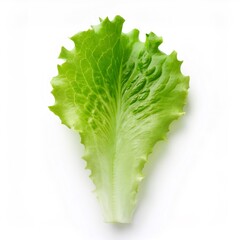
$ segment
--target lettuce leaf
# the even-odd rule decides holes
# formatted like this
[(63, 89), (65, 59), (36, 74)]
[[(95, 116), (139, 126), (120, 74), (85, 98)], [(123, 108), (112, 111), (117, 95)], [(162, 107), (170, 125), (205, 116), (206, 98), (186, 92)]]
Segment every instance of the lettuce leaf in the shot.
[(87, 163), (87, 168), (91, 170), (90, 176), (96, 187), (96, 194), (102, 208), (106, 222), (111, 222), (130, 223), (136, 206), (139, 184), (143, 178), (142, 170), (156, 142), (165, 139), (171, 122), (183, 115), (183, 108), (186, 102), (187, 92), (189, 85), (189, 77), (183, 76), (180, 70), (182, 62), (177, 60), (177, 55), (175, 51), (168, 55), (157, 49), (162, 42), (162, 38), (157, 36), (153, 33), (147, 34), (145, 44), (138, 39), (139, 31), (135, 29), (129, 33), (121, 33), (124, 20), (121, 16), (116, 16), (113, 21), (100, 19), (100, 24), (75, 35), (71, 39), (76, 46), (70, 51), (63, 47), (59, 57), (66, 61), (58, 67), (58, 75), (52, 79), (51, 83), (53, 88), (52, 93), (55, 98), (55, 104), (49, 108), (61, 119), (62, 123), (80, 134), (82, 142), (85, 146), (85, 154), (83, 158)]

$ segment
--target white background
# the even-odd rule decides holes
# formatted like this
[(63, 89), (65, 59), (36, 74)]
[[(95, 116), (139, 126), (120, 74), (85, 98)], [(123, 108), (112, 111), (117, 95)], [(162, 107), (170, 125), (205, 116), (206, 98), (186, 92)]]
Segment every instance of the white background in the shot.
[[(185, 240), (240, 239), (240, 173), (239, 140), (240, 70), (239, 39), (240, 22), (238, 1), (178, 1), (130, 0), (44, 1), (1, 1), (0, 0), (0, 239), (5, 240), (19, 239), (30, 240), (70, 239), (93, 240)], [(172, 130), (166, 143), (157, 144), (154, 152), (150, 157), (150, 163), (145, 170), (147, 177), (142, 186), (139, 204), (132, 225), (114, 225), (104, 223), (98, 203), (92, 191), (94, 187), (88, 177), (89, 172), (84, 170), (85, 164), (81, 159), (83, 149), (76, 134), (60, 124), (60, 120), (48, 110), (48, 106), (54, 103), (51, 93), (50, 79), (57, 74), (58, 54), (62, 46), (72, 49), (73, 43), (67, 38), (98, 23), (98, 18), (109, 16), (111, 20), (118, 13), (126, 19), (124, 27), (125, 33), (136, 27), (141, 31), (141, 39), (144, 40), (144, 34), (152, 31), (164, 38), (161, 50), (167, 53), (177, 49), (179, 59), (184, 61), (182, 68), (183, 74), (191, 76), (189, 100), (186, 110), (186, 115), (172, 125)]]

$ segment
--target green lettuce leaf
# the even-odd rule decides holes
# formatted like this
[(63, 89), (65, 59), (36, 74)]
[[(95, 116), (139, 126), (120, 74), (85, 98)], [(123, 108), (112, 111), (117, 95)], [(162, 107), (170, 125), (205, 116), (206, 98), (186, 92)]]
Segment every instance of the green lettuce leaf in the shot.
[(51, 83), (53, 88), (52, 93), (55, 98), (55, 104), (49, 108), (61, 119), (62, 123), (79, 133), (81, 137), (81, 141), (85, 146), (85, 154), (83, 158), (87, 161), (87, 168), (91, 170), (90, 176), (96, 187), (96, 194), (104, 213), (105, 221), (127, 223), (131, 222), (133, 213), (136, 206), (139, 184), (143, 178), (142, 170), (156, 142), (165, 139), (171, 122), (183, 115), (183, 108), (186, 102), (187, 92), (189, 85), (189, 77), (183, 76), (180, 70), (182, 62), (177, 60), (177, 55), (175, 51), (168, 55), (157, 49), (162, 42), (162, 38), (158, 37), (153, 33), (147, 34), (145, 44), (138, 39), (139, 31), (135, 29), (129, 33), (121, 33), (124, 19), (117, 15), (112, 22), (108, 18), (100, 20), (100, 24), (87, 31), (80, 32), (71, 38), (76, 46), (70, 51), (62, 47), (60, 58), (66, 61), (58, 67), (58, 75), (52, 79)]

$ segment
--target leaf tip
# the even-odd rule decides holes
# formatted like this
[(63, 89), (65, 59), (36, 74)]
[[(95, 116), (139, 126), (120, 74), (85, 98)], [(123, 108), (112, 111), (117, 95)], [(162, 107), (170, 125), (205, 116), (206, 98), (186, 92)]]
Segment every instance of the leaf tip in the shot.
[(163, 42), (163, 38), (162, 37), (158, 37), (155, 33), (151, 32), (148, 34), (146, 34), (146, 41), (145, 45), (147, 49), (151, 52), (156, 52), (158, 49), (159, 45)]
[(133, 42), (139, 41), (139, 30), (138, 29), (134, 29), (128, 33), (127, 34), (128, 37), (132, 39)]
[(125, 19), (119, 15), (116, 15), (113, 20), (113, 22), (118, 22), (122, 24), (125, 22)]
[(58, 57), (60, 59), (67, 59), (70, 53), (71, 52), (64, 47), (62, 47), (60, 53)]

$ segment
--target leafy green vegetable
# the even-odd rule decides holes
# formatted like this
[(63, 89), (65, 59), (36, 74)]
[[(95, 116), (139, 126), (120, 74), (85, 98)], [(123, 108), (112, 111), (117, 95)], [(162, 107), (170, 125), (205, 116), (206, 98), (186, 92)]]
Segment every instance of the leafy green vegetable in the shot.
[(186, 102), (187, 92), (189, 85), (189, 77), (183, 76), (180, 70), (181, 62), (177, 60), (176, 51), (168, 55), (157, 49), (162, 42), (162, 38), (158, 37), (153, 33), (147, 34), (145, 43), (139, 41), (139, 32), (136, 28), (128, 34), (122, 33), (124, 19), (117, 15), (112, 22), (107, 18), (98, 25), (87, 31), (81, 32), (72, 37), (75, 47), (70, 51), (62, 47), (60, 58), (66, 61), (58, 69), (59, 75), (53, 78), (51, 83), (53, 87), (52, 93), (55, 98), (55, 104), (49, 108), (61, 119), (63, 124), (76, 131), (80, 134), (82, 142), (85, 146), (85, 154), (83, 158), (87, 161), (87, 168), (91, 170), (91, 178), (96, 186), (96, 194), (104, 213), (105, 221), (110, 222), (130, 223), (136, 204), (139, 185), (143, 178), (142, 170), (156, 142), (165, 139), (171, 122), (183, 115), (183, 108)]

